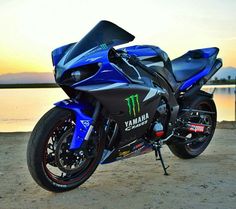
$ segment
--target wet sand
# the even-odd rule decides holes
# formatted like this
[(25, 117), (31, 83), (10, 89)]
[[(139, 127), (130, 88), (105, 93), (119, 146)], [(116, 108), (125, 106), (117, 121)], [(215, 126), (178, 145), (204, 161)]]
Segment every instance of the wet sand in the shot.
[(163, 155), (166, 162), (170, 167), (168, 171), (170, 175), (165, 177), (159, 162), (154, 161), (154, 153), (150, 153), (145, 155), (111, 164), (99, 166), (93, 176), (85, 183), (81, 187), (69, 192), (58, 194), (51, 193), (40, 188), (32, 179), (27, 169), (26, 160), (26, 149), (27, 143), (30, 133), (0, 133), (0, 209), (17, 208), (55, 208), (59, 209), (63, 208), (102, 209), (134, 209), (156, 209), (163, 208), (168, 209), (172, 208), (183, 209), (236, 209), (236, 129), (217, 129), (213, 140), (205, 152), (196, 159), (186, 160), (177, 159), (170, 151), (166, 145), (163, 149)]

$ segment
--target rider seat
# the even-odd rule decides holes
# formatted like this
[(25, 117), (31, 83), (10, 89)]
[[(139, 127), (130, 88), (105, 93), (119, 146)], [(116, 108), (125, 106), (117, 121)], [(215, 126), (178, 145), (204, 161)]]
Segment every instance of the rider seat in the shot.
[(210, 48), (200, 49), (194, 50), (188, 51), (188, 52), (180, 57), (173, 60), (172, 61), (172, 70), (175, 77), (177, 81), (181, 82), (182, 81), (188, 80), (188, 79), (202, 71), (207, 65), (212, 57), (217, 55), (219, 50), (218, 48), (214, 47)]

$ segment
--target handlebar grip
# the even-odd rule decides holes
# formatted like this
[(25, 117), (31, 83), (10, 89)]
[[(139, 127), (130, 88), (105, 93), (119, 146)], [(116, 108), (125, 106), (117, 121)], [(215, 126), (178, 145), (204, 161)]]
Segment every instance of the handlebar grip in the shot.
[(146, 72), (149, 74), (150, 74), (155, 77), (156, 77), (156, 72), (152, 70), (151, 70), (146, 66), (140, 62), (140, 60), (136, 57), (132, 55), (131, 57), (130, 55), (129, 62), (130, 64), (134, 66), (137, 66), (141, 68)]
[(136, 59), (136, 57), (132, 55), (133, 56), (130, 56), (128, 61), (129, 61), (130, 64), (135, 65), (139, 64), (139, 61), (137, 57)]

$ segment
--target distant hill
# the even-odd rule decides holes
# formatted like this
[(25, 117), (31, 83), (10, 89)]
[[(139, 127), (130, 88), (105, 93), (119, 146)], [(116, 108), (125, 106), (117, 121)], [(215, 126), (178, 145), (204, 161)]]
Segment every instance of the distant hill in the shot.
[[(55, 83), (53, 73), (15, 73), (11, 74), (4, 74), (0, 75), (0, 84), (31, 84), (38, 83), (36, 84), (47, 83)], [(224, 79), (228, 80), (228, 76), (231, 76), (231, 79), (234, 79), (236, 75), (236, 68), (234, 67), (226, 67), (221, 69), (212, 77), (211, 81), (212, 80), (214, 80), (216, 76), (219, 80), (224, 78)]]
[(54, 78), (53, 73), (16, 73), (12, 74), (4, 74), (0, 75), (0, 84), (26, 84), (39, 83), (37, 84), (44, 83), (55, 83), (55, 82)]
[(236, 75), (236, 68), (234, 67), (224, 67), (226, 68), (221, 68), (212, 78), (212, 80), (214, 80), (216, 76), (218, 79), (224, 79), (228, 80), (228, 76), (232, 77), (231, 78), (231, 79), (235, 79)]

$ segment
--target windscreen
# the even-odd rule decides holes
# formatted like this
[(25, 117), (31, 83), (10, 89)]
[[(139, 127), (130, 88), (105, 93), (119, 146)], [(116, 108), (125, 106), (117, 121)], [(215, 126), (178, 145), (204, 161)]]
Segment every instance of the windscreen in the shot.
[(118, 26), (108, 21), (100, 21), (82, 40), (75, 44), (75, 45), (72, 49), (68, 54), (66, 58), (65, 63), (68, 62), (79, 55), (95, 47), (100, 46), (101, 48), (105, 48), (105, 49), (111, 46), (114, 46), (126, 43), (131, 41), (135, 38), (134, 36)]

